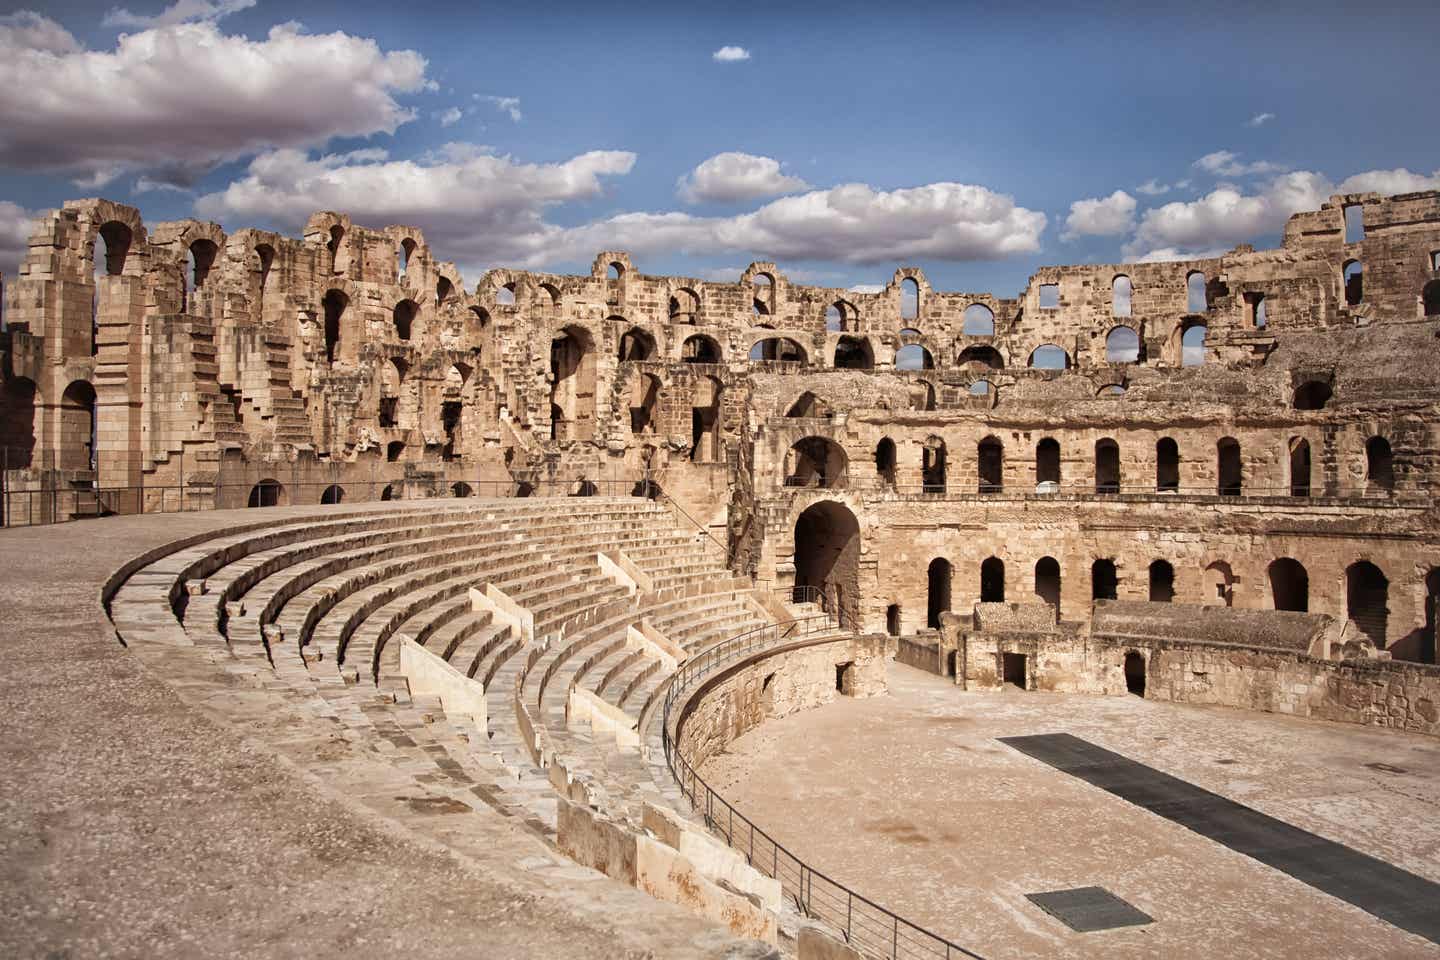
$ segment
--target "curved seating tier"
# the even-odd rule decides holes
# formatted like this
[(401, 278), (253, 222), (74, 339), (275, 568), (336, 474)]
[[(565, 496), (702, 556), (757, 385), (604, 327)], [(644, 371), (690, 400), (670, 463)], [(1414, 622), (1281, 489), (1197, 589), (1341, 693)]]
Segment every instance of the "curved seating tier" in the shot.
[[(681, 803), (666, 774), (638, 748), (658, 731), (635, 729), (679, 656), (770, 621), (745, 582), (732, 578), (714, 542), (678, 527), (670, 509), (643, 499), (444, 500), (294, 520), (214, 535), (158, 558), (126, 579), (111, 604), (118, 631), (142, 627), (151, 638), (162, 621), (164, 642), (193, 645), (236, 680), (281, 697), (432, 794), (518, 818), (541, 837), (553, 837), (557, 794), (585, 798), (614, 816), (638, 822), (642, 800)], [(467, 717), (448, 717), (437, 697), (413, 695), (400, 667), (400, 637), (408, 638), (481, 685), (488, 719), (483, 732)], [(491, 585), (533, 616), (533, 637), (521, 635), (512, 618), (473, 606), (469, 591)], [(644, 590), (602, 571), (599, 554), (623, 554)], [(605, 704), (605, 723), (571, 722), (573, 699)], [(659, 645), (634, 641), (640, 625)]]

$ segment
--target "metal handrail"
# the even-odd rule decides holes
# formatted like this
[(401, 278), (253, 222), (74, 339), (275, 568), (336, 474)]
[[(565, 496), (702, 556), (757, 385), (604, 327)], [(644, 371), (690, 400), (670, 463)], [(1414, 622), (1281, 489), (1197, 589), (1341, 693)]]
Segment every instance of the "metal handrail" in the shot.
[(722, 543), (710, 532), (709, 528), (702, 524), (682, 508), (671, 496), (663, 492), (658, 497), (659, 501), (669, 504), (677, 514), (696, 528), (721, 550), (724, 556), (726, 566), (729, 566), (732, 558), (729, 547)]
[(794, 643), (799, 638), (835, 631), (835, 621), (827, 614), (776, 623), (753, 629), (718, 643), (687, 659), (670, 678), (662, 710), (662, 740), (668, 769), (691, 806), (702, 813), (707, 827), (724, 838), (729, 846), (745, 855), (748, 863), (763, 874), (780, 881), (782, 891), (805, 916), (825, 922), (841, 934), (846, 942), (866, 956), (896, 960), (931, 958), (983, 960), (980, 955), (923, 928), (806, 864), (707, 785), (670, 737), (671, 714), (682, 693), (724, 667), (761, 651)]

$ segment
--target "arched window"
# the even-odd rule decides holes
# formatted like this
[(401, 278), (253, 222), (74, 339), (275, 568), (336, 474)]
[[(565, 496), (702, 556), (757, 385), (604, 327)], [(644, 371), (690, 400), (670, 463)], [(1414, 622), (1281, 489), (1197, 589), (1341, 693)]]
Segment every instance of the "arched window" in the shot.
[(654, 375), (646, 373), (640, 375), (632, 384), (629, 406), (632, 434), (639, 435), (654, 432), (654, 418), (661, 390), (661, 381)]
[(914, 319), (919, 316), (920, 302), (920, 295), (918, 283), (914, 278), (906, 277), (901, 281), (900, 298), (900, 313), (901, 319)]
[(834, 368), (839, 369), (870, 370), (874, 365), (873, 351), (867, 339), (853, 336), (841, 336), (837, 343), (834, 358)]
[(1129, 277), (1124, 275), (1117, 275), (1112, 282), (1112, 316), (1129, 318), (1132, 314), (1132, 283)]
[[(1440, 280), (1432, 280), (1423, 287), (1423, 309), (1425, 317), (1440, 317)], [(1440, 258), (1440, 254), (1436, 254), (1437, 258)]]
[(1156, 445), (1156, 491), (1175, 491), (1179, 489), (1179, 459), (1178, 446), (1175, 440), (1167, 437), (1159, 440)]
[(322, 301), (325, 349), (326, 361), (333, 363), (341, 338), (341, 319), (348, 304), (348, 297), (339, 290), (331, 289), (325, 295)]
[(922, 454), (922, 483), (924, 493), (943, 493), (946, 488), (946, 444), (941, 437), (931, 436), (926, 439)]
[(203, 286), (214, 263), (218, 250), (216, 244), (208, 239), (202, 238), (196, 240), (190, 244), (189, 251), (193, 271), (192, 276), (194, 289), (198, 290)]
[(1092, 584), (1092, 600), (1113, 600), (1117, 599), (1118, 577), (1115, 562), (1110, 559), (1098, 559), (1093, 562), (1091, 574)]
[(969, 396), (974, 397), (992, 397), (995, 393), (995, 386), (988, 380), (980, 379), (971, 383), (967, 391)]
[(1140, 344), (1138, 335), (1132, 328), (1121, 326), (1111, 330), (1106, 339), (1106, 361), (1112, 363), (1136, 363), (1139, 359), (1139, 350)]
[(1330, 386), (1327, 382), (1316, 380), (1306, 382), (1296, 389), (1293, 400), (1293, 405), (1296, 410), (1319, 410), (1324, 408), (1332, 397), (1332, 391)]
[(105, 273), (111, 276), (118, 276), (122, 274), (133, 238), (130, 227), (118, 221), (109, 221), (101, 225), (98, 232), (105, 245)]
[(649, 360), (654, 357), (656, 348), (654, 339), (649, 333), (637, 327), (629, 330), (620, 337), (618, 359), (622, 362), (636, 362)]
[(618, 281), (622, 279), (624, 275), (624, 267), (620, 262), (616, 261), (610, 263), (607, 268), (607, 279), (611, 281)]
[(882, 484), (888, 487), (894, 487), (896, 482), (896, 448), (893, 439), (887, 437), (880, 439), (875, 451), (875, 461), (877, 474)]
[(943, 558), (935, 558), (929, 565), (927, 574), (928, 584), (927, 617), (927, 627), (937, 630), (940, 626), (940, 614), (951, 610), (951, 595), (953, 572), (950, 562)]
[(1310, 576), (1300, 562), (1289, 557), (1281, 557), (1272, 563), (1266, 572), (1270, 579), (1270, 598), (1276, 610), (1292, 610), (1297, 613), (1308, 613), (1310, 609)]
[(901, 635), (901, 608), (899, 604), (891, 604), (887, 606), (886, 615), (886, 623), (887, 635), (897, 637)]
[(926, 370), (934, 368), (933, 358), (929, 350), (919, 344), (912, 343), (901, 347), (896, 353), (895, 366), (897, 370)]
[(786, 418), (827, 418), (831, 416), (831, 410), (828, 404), (812, 392), (808, 390), (801, 394), (787, 410), (785, 414)]
[(716, 364), (722, 362), (721, 349), (718, 343), (714, 338), (700, 334), (696, 334), (686, 339), (682, 345), (681, 357), (682, 361), (687, 363)]
[(516, 285), (513, 281), (497, 288), (495, 296), (495, 304), (498, 306), (513, 306), (517, 303), (516, 289)]
[(1111, 438), (1102, 438), (1095, 443), (1095, 492), (1099, 494), (1112, 494), (1119, 493), (1121, 489), (1120, 465), (1118, 444)]
[(766, 338), (755, 342), (750, 351), (748, 356), (751, 361), (772, 361), (806, 363), (806, 354), (802, 347), (790, 338)]
[(1385, 649), (1387, 644), (1388, 610), (1388, 580), (1380, 569), (1369, 561), (1359, 561), (1346, 569), (1347, 615), (1371, 640), (1378, 649)]
[(1036, 471), (1037, 493), (1058, 492), (1061, 479), (1061, 460), (1059, 443), (1055, 438), (1046, 437), (1039, 441), (1036, 448)]
[(59, 444), (58, 469), (72, 471), (90, 471), (96, 468), (96, 390), (87, 380), (77, 380), (70, 383), (62, 393), (59, 415)]
[(402, 240), (397, 249), (397, 279), (403, 281), (406, 276), (410, 259), (417, 245), (413, 239), (407, 237)]
[(1192, 324), (1184, 328), (1181, 338), (1181, 365), (1187, 367), (1204, 365), (1205, 361), (1205, 343), (1208, 331), (1205, 324)]
[(1292, 437), (1289, 446), (1290, 495), (1294, 497), (1309, 497), (1311, 492), (1311, 452), (1309, 442), (1302, 438)]
[(1221, 496), (1239, 496), (1242, 491), (1242, 468), (1241, 449), (1239, 443), (1232, 438), (1226, 437), (1217, 442), (1217, 493)]
[(1173, 566), (1167, 561), (1158, 559), (1149, 564), (1149, 602), (1161, 602), (1168, 603), (1173, 601), (1175, 595)]
[(1268, 325), (1268, 309), (1265, 295), (1256, 293), (1245, 296), (1250, 309), (1252, 326), (1258, 329), (1265, 329)]
[(345, 492), (343, 487), (337, 484), (333, 484), (326, 487), (322, 492), (320, 502), (323, 505), (328, 505), (339, 504), (343, 502), (345, 496)]
[(793, 443), (786, 457), (785, 487), (795, 487), (839, 488), (845, 486), (847, 458), (842, 447), (828, 438), (812, 436), (803, 438)]
[(453, 284), (447, 277), (441, 276), (437, 279), (436, 288), (436, 306), (443, 306), (453, 293)]
[(552, 338), (550, 352), (551, 392), (551, 431), (553, 439), (589, 440), (593, 432), (596, 380), (596, 353), (591, 335), (584, 327), (573, 325), (564, 328)]
[(994, 314), (988, 307), (982, 304), (972, 304), (964, 310), (962, 329), (963, 336), (993, 336), (995, 331)]
[(406, 444), (402, 441), (396, 441), (389, 442), (386, 449), (386, 454), (387, 462), (399, 462), (404, 454)]
[(1187, 293), (1187, 312), (1193, 314), (1204, 313), (1209, 309), (1206, 286), (1207, 282), (1204, 273), (1197, 271), (1193, 271), (1188, 274), (1186, 279)]
[(1003, 443), (995, 436), (987, 436), (979, 442), (977, 450), (978, 488), (979, 493), (997, 493), (1003, 491)]
[(397, 337), (404, 342), (411, 339), (413, 322), (418, 311), (418, 306), (413, 300), (403, 299), (395, 305), (392, 313), (394, 326)]
[(473, 496), (473, 489), (470, 484), (462, 481), (458, 481), (451, 485), (451, 491), (454, 498), (468, 498)]
[(1343, 269), (1343, 278), (1346, 301), (1347, 305), (1354, 306), (1361, 304), (1363, 300), (1363, 265), (1358, 261), (1352, 260), (1345, 263)]
[(1061, 573), (1058, 561), (1049, 556), (1040, 558), (1035, 567), (1035, 593), (1039, 600), (1054, 607), (1059, 611), (1061, 604)]
[(267, 478), (261, 480), (252, 487), (247, 498), (247, 507), (254, 508), (284, 505), (284, 488), (277, 480)]
[(340, 256), (345, 230), (340, 224), (334, 224), (329, 231), (329, 238), (326, 244), (326, 248), (330, 255), (331, 273), (333, 274), (342, 272), (342, 265)]
[(692, 290), (688, 288), (680, 288), (674, 292), (669, 301), (669, 318), (672, 322), (690, 324), (695, 322), (699, 301), (698, 295)]
[(980, 602), (1005, 602), (1005, 570), (1003, 561), (996, 557), (991, 556), (982, 562), (980, 570)]
[(837, 303), (827, 307), (825, 313), (825, 329), (830, 332), (841, 332), (844, 328), (844, 318), (840, 305)]
[(973, 345), (962, 350), (957, 359), (957, 365), (962, 367), (968, 364), (980, 364), (990, 369), (1002, 369), (1004, 365), (1003, 357), (994, 347), (980, 345)]
[(1376, 436), (1370, 438), (1366, 444), (1366, 454), (1367, 468), (1366, 472), (1367, 488), (1372, 491), (1391, 492), (1394, 488), (1393, 452), (1389, 443), (1384, 437)]
[(1064, 349), (1054, 344), (1045, 344), (1038, 347), (1032, 352), (1028, 364), (1031, 368), (1049, 370), (1064, 370), (1070, 368), (1069, 355)]
[(720, 381), (711, 375), (698, 379), (693, 388), (691, 398), (692, 424), (692, 443), (690, 458), (692, 462), (719, 462), (724, 460), (724, 446), (722, 432), (722, 407), (723, 387)]
[(380, 501), (391, 501), (397, 498), (397, 492), (392, 484), (386, 484), (381, 492)]

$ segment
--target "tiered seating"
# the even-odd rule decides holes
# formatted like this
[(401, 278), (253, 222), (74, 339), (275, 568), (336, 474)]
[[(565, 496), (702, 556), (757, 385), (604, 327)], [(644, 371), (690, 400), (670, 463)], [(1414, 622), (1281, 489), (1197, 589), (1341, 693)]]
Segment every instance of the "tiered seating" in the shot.
[[(131, 576), (115, 599), (116, 623), (155, 625), (158, 610), (171, 618), (168, 636), (204, 649), (220, 667), (338, 728), (346, 741), (439, 795), (474, 808), (490, 807), (521, 819), (542, 836), (554, 833), (557, 769), (613, 814), (639, 820), (639, 801), (664, 795), (670, 786), (637, 751), (566, 717), (571, 689), (584, 689), (638, 720), (670, 671), (662, 660), (627, 643), (627, 631), (643, 619), (674, 643), (692, 651), (768, 621), (743, 582), (732, 579), (715, 544), (679, 528), (669, 509), (641, 499), (578, 499), (441, 501), (358, 511), (241, 530), (201, 541), (157, 560)], [(410, 638), (484, 686), (489, 735), (446, 716), (437, 699), (412, 696), (398, 666), (401, 636)], [(492, 584), (534, 615), (534, 640), (524, 639), (506, 619), (472, 607), (467, 591)], [(619, 550), (650, 579), (652, 590), (635, 595), (602, 573), (595, 556)], [(556, 769), (538, 769), (536, 759), (556, 762)]]

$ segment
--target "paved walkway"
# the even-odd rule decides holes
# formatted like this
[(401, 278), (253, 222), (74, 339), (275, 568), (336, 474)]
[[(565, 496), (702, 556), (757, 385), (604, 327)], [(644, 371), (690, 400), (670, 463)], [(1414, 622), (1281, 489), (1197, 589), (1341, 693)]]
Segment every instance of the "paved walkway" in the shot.
[[(1120, 960), (1127, 958), (1440, 958), (1440, 947), (1252, 858), (998, 742), (998, 738), (1068, 733), (1185, 782), (1435, 883), (1440, 881), (1440, 741), (1418, 735), (1218, 708), (1173, 705), (1129, 697), (1096, 697), (1023, 692), (969, 693), (930, 675), (892, 663), (890, 695), (864, 700), (842, 699), (831, 705), (761, 725), (704, 767), (702, 777), (795, 853), (870, 898), (993, 960), (1030, 957)], [(1155, 919), (1153, 924), (1089, 933), (1074, 932), (1027, 900), (1026, 894), (1100, 885)]]
[[(488, 860), (459, 856), (369, 812), (359, 798), (324, 780), (324, 768), (296, 769), (266, 749), (261, 731), (232, 728), (223, 718), (191, 707), (163, 675), (150, 673), (117, 642), (99, 602), (100, 586), (113, 570), (138, 553), (189, 534), (257, 520), (258, 510), (95, 520), (49, 527), (0, 531), (0, 691), (0, 955), (7, 958), (172, 957), (466, 958), (595, 957), (754, 957), (758, 953), (690, 915), (577, 867), (558, 866), (540, 842), (523, 833), (494, 836), (496, 853)], [(465, 814), (452, 829), (512, 831), (501, 819)], [(314, 507), (266, 510), (274, 518), (318, 513)], [(395, 509), (394, 502), (353, 509)]]

